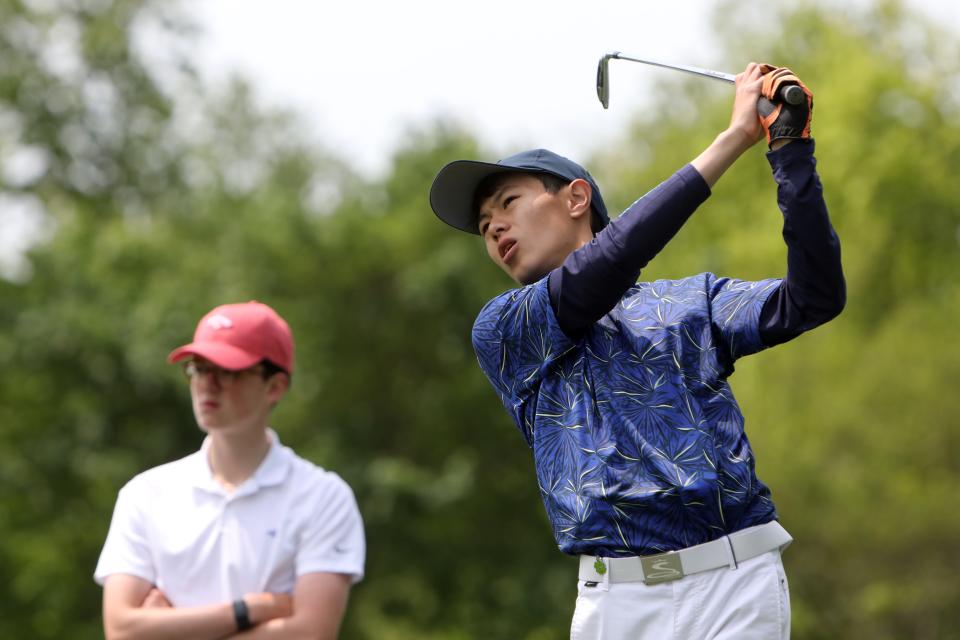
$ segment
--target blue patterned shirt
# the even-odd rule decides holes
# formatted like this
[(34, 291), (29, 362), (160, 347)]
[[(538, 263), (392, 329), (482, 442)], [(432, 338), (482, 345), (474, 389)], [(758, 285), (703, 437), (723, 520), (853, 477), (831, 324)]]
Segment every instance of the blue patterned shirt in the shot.
[(744, 419), (726, 380), (737, 358), (762, 350), (758, 322), (764, 302), (782, 281), (775, 279), (752, 282), (720, 278), (708, 273), (680, 280), (635, 284), (609, 313), (591, 326), (582, 338), (574, 342), (560, 328), (550, 301), (547, 279), (500, 295), (485, 306), (474, 325), (473, 342), (480, 364), (533, 452), (540, 490), (559, 548), (566, 553), (610, 556), (641, 555), (682, 548), (777, 518), (769, 490), (755, 476), (753, 453), (744, 431)]
[(636, 284), (641, 269), (663, 248), (710, 193), (708, 185), (690, 164), (638, 200), (540, 282), (504, 293), (486, 305), (474, 325), (473, 341), (480, 363), (532, 450), (541, 492), (560, 550), (568, 553), (610, 556), (643, 555), (694, 545), (777, 518), (768, 488), (758, 480), (742, 416), (727, 381), (738, 358), (789, 340), (837, 316), (846, 300), (839, 241), (831, 225), (816, 168), (813, 140), (796, 141), (766, 155), (777, 183), (777, 203), (783, 215), (787, 258), (787, 277), (753, 282), (720, 278), (708, 273), (680, 280)]

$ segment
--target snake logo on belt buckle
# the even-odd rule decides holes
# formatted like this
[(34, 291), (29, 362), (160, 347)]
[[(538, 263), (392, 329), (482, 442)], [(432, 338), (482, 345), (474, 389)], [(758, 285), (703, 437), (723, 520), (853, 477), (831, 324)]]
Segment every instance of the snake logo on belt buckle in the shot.
[(650, 556), (642, 556), (640, 559), (644, 574), (644, 584), (651, 585), (676, 580), (684, 577), (681, 560), (679, 554), (672, 552), (659, 554)]

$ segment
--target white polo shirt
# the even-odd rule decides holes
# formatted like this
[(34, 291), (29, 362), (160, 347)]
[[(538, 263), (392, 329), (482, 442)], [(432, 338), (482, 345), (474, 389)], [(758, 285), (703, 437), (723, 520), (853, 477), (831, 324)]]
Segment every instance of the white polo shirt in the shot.
[(137, 475), (119, 493), (108, 535), (93, 577), (100, 585), (113, 573), (132, 574), (156, 585), (175, 607), (194, 606), (235, 600), (250, 592), (292, 592), (297, 577), (312, 572), (348, 573), (356, 583), (364, 576), (365, 544), (362, 520), (351, 488), (337, 475), (297, 456), (291, 449), (282, 445), (271, 429), (272, 446), (256, 472), (230, 495), (215, 481), (207, 460), (208, 437), (199, 452)]

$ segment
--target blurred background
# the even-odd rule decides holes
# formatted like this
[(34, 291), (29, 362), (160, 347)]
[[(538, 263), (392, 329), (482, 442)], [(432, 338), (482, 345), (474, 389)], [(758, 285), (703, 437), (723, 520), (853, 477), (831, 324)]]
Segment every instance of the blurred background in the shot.
[[(138, 471), (193, 452), (200, 442), (181, 371), (164, 363), (170, 349), (189, 340), (199, 316), (218, 303), (259, 299), (289, 319), (297, 339), (298, 370), (291, 393), (274, 414), (275, 429), (298, 453), (342, 475), (354, 489), (365, 519), (369, 548), (366, 580), (354, 589), (341, 637), (378, 640), (547, 639), (567, 637), (575, 596), (575, 561), (557, 552), (539, 497), (530, 453), (477, 366), (469, 339), (473, 318), (487, 299), (511, 286), (473, 237), (449, 231), (430, 211), (426, 196), (435, 171), (452, 158), (495, 158), (528, 146), (549, 146), (590, 166), (612, 211), (621, 209), (698, 154), (726, 124), (733, 92), (720, 83), (614, 61), (610, 112), (602, 111), (592, 90), (596, 59), (610, 49), (735, 72), (751, 59), (788, 64), (814, 90), (818, 166), (843, 251), (850, 301), (839, 319), (790, 343), (740, 362), (732, 382), (766, 483), (795, 542), (783, 557), (791, 580), (795, 639), (960, 639), (960, 349), (955, 338), (960, 308), (960, 23), (956, 7), (934, 2), (791, 3), (760, 16), (756, 3), (728, 0), (626, 9), (619, 3), (529, 3), (532, 7), (366, 3), (345, 18), (332, 6), (285, 44), (283, 26), (263, 17), (294, 10), (294, 2), (163, 2), (147, 0), (1, 0), (0, 5), (0, 638), (101, 638), (100, 589), (91, 578), (119, 488)], [(750, 279), (784, 274), (785, 262), (775, 191), (761, 143), (724, 176), (708, 202), (641, 277), (670, 279), (704, 271)]]

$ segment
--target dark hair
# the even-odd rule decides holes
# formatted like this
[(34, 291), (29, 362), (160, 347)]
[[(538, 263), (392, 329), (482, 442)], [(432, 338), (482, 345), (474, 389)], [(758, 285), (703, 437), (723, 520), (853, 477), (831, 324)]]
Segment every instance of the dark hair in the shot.
[[(473, 200), (472, 209), (479, 218), (479, 209), (484, 200), (492, 196), (507, 178), (518, 174), (525, 175), (530, 175), (539, 179), (548, 193), (555, 194), (561, 189), (572, 182), (548, 172), (521, 172), (505, 171), (488, 176), (481, 181), (475, 190)], [(603, 226), (591, 204), (591, 230), (595, 234), (602, 230)]]
[(286, 370), (267, 359), (262, 359), (259, 364), (263, 367), (263, 371), (262, 376), (265, 381), (278, 373), (283, 373), (290, 377), (290, 374)]

